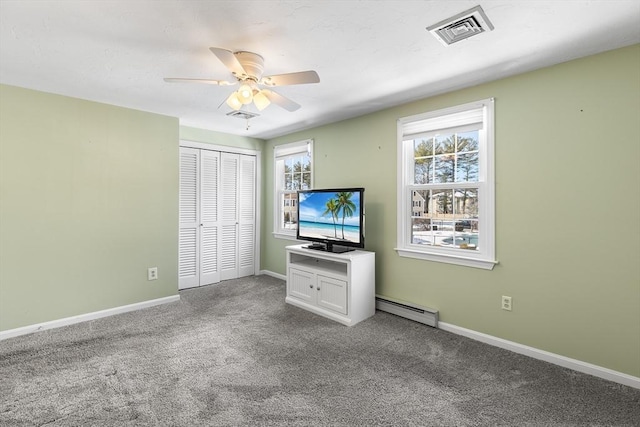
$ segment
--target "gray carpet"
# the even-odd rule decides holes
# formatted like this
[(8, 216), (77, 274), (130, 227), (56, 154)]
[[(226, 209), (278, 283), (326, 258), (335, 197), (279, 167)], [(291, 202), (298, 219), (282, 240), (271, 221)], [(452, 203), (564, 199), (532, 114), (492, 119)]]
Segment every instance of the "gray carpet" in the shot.
[(284, 281), (261, 275), (181, 292), (181, 301), (152, 308), (6, 340), (0, 343), (0, 426), (76, 426), (81, 425), (112, 426), (466, 426), (640, 426), (640, 391), (515, 354), (382, 312), (364, 322), (349, 328), (284, 303)]

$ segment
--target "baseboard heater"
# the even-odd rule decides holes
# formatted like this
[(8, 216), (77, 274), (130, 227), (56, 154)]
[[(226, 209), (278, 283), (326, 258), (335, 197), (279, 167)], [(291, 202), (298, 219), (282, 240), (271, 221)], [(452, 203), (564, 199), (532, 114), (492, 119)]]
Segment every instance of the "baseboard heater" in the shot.
[(393, 300), (387, 297), (376, 295), (376, 309), (425, 324), (438, 329), (438, 311), (423, 307), (415, 304)]

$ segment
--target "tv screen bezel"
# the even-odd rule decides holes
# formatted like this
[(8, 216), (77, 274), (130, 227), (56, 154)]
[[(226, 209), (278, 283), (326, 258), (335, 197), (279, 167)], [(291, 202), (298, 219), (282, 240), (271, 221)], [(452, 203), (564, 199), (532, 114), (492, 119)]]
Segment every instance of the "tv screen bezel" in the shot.
[[(325, 188), (302, 190), (297, 191), (297, 204), (296, 208), (297, 212), (298, 227), (296, 227), (296, 239), (298, 240), (317, 243), (322, 245), (312, 245), (308, 247), (311, 249), (324, 250), (330, 252), (343, 252), (347, 250), (360, 249), (364, 249), (365, 245), (365, 216), (364, 193), (365, 189), (362, 187), (349, 187), (347, 188)], [(337, 193), (339, 192), (350, 192), (359, 193), (359, 242), (347, 241), (329, 238), (320, 238), (312, 236), (300, 235), (300, 224), (302, 221), (300, 214), (300, 193)], [(338, 248), (346, 248), (346, 250), (342, 250)]]

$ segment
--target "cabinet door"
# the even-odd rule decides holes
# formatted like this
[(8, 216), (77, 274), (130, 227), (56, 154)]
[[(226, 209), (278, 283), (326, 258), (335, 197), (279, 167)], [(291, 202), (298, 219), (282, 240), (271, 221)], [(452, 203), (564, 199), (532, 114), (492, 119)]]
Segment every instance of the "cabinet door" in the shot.
[(220, 177), (220, 153), (214, 151), (202, 150), (200, 154), (201, 158), (200, 187), (200, 233), (200, 286), (220, 282), (220, 272), (218, 258), (220, 219), (219, 211), (220, 207), (218, 194)]
[(238, 225), (238, 278), (255, 274), (255, 245), (256, 223), (256, 156), (240, 155), (239, 172)]
[(178, 269), (179, 289), (199, 286), (200, 264), (200, 221), (199, 214), (200, 210), (199, 199), (200, 188), (199, 173), (199, 150), (188, 148), (180, 148), (179, 215), (179, 246), (178, 250), (179, 256)]
[(317, 306), (328, 309), (338, 313), (346, 315), (347, 313), (347, 282), (333, 278), (320, 275), (317, 275)]
[(256, 206), (256, 160), (255, 156), (221, 153), (221, 173), (220, 177), (221, 185), (221, 224), (220, 253), (221, 279), (226, 280), (255, 274)]
[(226, 153), (221, 153), (221, 201), (222, 205), (221, 214), (222, 218), (221, 227), (220, 253), (221, 265), (221, 280), (233, 279), (238, 277), (238, 265), (237, 261), (238, 257), (238, 195), (239, 155)]
[(315, 304), (315, 297), (316, 293), (315, 286), (315, 274), (306, 271), (293, 268), (289, 268), (288, 287), (288, 295), (296, 298), (311, 304)]

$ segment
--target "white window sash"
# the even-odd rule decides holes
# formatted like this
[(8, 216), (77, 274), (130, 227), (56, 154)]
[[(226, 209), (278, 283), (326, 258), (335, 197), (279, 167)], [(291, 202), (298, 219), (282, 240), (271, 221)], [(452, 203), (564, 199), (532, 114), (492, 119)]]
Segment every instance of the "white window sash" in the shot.
[[(397, 243), (396, 251), (401, 256), (487, 269), (492, 269), (497, 262), (495, 258), (495, 197), (493, 140), (494, 136), (493, 98), (467, 104), (399, 119), (398, 124), (398, 183), (397, 202), (398, 206)], [(422, 245), (412, 243), (412, 200), (413, 190), (437, 190), (439, 189), (476, 189), (478, 193), (478, 218), (481, 231), (478, 251), (469, 251), (453, 248)], [(438, 134), (461, 133), (478, 129), (481, 146), (478, 162), (479, 173), (477, 182), (458, 182), (414, 184), (414, 149), (413, 144), (415, 139), (432, 137)]]
[(306, 140), (280, 145), (274, 147), (274, 217), (273, 234), (275, 237), (295, 240), (296, 230), (285, 229), (281, 226), (284, 215), (284, 207), (282, 201), (285, 194), (295, 194), (297, 190), (288, 190), (284, 189), (285, 183), (284, 170), (285, 160), (293, 156), (308, 154), (311, 161), (311, 173), (310, 177), (311, 189), (313, 186), (313, 139)]

